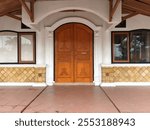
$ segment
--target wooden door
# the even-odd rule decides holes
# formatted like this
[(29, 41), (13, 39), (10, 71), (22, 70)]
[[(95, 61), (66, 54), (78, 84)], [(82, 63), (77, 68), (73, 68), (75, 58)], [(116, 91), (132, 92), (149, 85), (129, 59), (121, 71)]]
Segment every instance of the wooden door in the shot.
[(92, 82), (93, 80), (93, 31), (88, 27), (82, 24), (72, 23), (70, 24), (66, 24), (56, 29), (55, 34), (55, 82)]

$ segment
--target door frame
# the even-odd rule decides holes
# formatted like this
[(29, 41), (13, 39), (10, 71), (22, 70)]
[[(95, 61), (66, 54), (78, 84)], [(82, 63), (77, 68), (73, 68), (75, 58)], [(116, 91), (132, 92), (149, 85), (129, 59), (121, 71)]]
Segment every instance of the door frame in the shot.
[(65, 18), (58, 21), (50, 27), (45, 27), (45, 51), (46, 69), (46, 84), (49, 85), (53, 85), (55, 83), (54, 78), (54, 72), (55, 74), (54, 67), (55, 69), (54, 65), (55, 61), (54, 56), (55, 52), (54, 54), (54, 31), (60, 26), (64, 24), (71, 23), (80, 23), (85, 25), (92, 29), (94, 33), (94, 38), (93, 36), (94, 41), (93, 46), (94, 46), (93, 51), (93, 59), (94, 67), (93, 65), (94, 73), (94, 79), (93, 84), (94, 82), (95, 86), (99, 86), (101, 83), (101, 72), (102, 54), (102, 26), (97, 26), (95, 25), (91, 22), (86, 19), (77, 17), (68, 17), (70, 18)]

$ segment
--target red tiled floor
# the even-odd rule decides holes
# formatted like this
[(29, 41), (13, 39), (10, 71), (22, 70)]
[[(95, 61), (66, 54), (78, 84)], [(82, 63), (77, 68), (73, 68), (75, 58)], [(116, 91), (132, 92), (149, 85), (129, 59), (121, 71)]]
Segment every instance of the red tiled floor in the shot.
[(62, 113), (63, 112), (85, 112), (89, 113), (90, 112), (125, 112), (150, 112), (150, 87), (127, 87), (103, 88), (92, 86), (81, 86), (75, 85), (77, 86), (58, 86), (43, 88), (21, 87), (0, 87), (0, 112), (51, 112), (53, 113), (58, 112)]
[(0, 112), (21, 112), (39, 93), (40, 92), (44, 89), (43, 88), (39, 88), (23, 87), (0, 87)]
[(54, 87), (48, 87), (24, 112), (58, 112), (62, 113), (71, 112), (94, 112), (118, 112), (117, 110), (109, 100), (103, 92), (99, 87), (89, 86), (56, 86)]
[(111, 99), (115, 104), (121, 112), (129, 112), (133, 113), (132, 112), (136, 113), (137, 111), (137, 113), (150, 112), (150, 87), (116, 87), (112, 88), (103, 88), (104, 90)]

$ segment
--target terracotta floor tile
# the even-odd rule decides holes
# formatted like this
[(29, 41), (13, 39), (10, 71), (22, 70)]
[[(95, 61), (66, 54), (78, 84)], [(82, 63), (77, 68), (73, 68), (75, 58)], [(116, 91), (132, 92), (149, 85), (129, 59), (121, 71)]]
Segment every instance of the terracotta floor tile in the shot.
[(105, 95), (102, 90), (98, 87), (88, 86), (56, 86), (54, 87), (48, 87), (24, 112), (51, 112), (53, 113), (58, 112), (62, 113), (79, 112), (118, 112), (111, 102), (109, 100)]
[(21, 112), (22, 109), (27, 105), (35, 98), (37, 94), (43, 90), (43, 88), (39, 88), (25, 87), (0, 87), (0, 112)]
[(122, 112), (129, 112), (133, 113), (131, 112), (139, 113), (150, 112), (150, 87), (116, 87), (114, 88), (103, 88), (107, 94), (119, 109)]
[[(43, 112), (51, 112), (53, 113), (58, 112), (62, 113), (62, 112), (66, 113), (75, 112), (110, 112), (118, 112), (116, 108), (118, 108), (120, 112), (150, 112), (150, 88), (148, 87), (125, 87), (105, 88), (101, 89), (100, 87), (88, 86), (81, 86), (75, 85), (77, 86), (61, 86), (47, 87), (46, 89), (42, 88), (22, 87), (0, 87), (0, 112), (20, 112), (25, 109), (24, 113), (25, 112), (38, 112), (36, 113)], [(32, 100), (35, 99), (34, 101)]]

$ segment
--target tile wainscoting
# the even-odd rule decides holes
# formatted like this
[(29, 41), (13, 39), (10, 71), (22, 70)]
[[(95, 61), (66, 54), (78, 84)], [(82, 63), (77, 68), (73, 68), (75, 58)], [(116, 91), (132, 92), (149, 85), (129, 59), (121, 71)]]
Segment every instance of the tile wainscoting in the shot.
[(109, 66), (111, 67), (107, 66), (105, 67), (106, 66), (102, 67), (102, 82), (106, 83), (121, 82), (150, 82), (150, 66)]
[(34, 82), (39, 83), (46, 82), (46, 67), (0, 67), (0, 80), (1, 84), (3, 82), (23, 82), (21, 83), (26, 82)]

